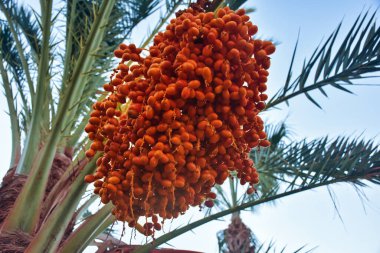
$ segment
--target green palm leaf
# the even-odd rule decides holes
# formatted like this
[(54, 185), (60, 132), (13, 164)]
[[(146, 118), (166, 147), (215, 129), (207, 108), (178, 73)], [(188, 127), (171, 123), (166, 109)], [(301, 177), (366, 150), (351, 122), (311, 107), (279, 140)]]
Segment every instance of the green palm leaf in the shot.
[[(309, 141), (304, 140), (286, 145), (275, 150), (269, 154), (269, 158), (259, 168), (260, 173), (263, 175), (267, 174), (275, 177), (288, 185), (289, 189), (293, 189), (311, 184), (321, 183), (343, 177), (348, 177), (362, 173), (369, 175), (375, 171), (378, 163), (380, 162), (380, 152), (377, 146), (371, 141), (365, 141), (361, 139), (350, 139), (346, 137), (338, 137), (331, 140), (327, 137)], [(380, 184), (379, 175), (374, 174), (374, 177), (365, 178), (369, 181), (376, 184)], [(361, 186), (365, 185), (363, 181), (357, 180), (355, 176), (350, 182)]]
[(27, 124), (29, 124), (31, 115), (30, 106), (28, 99), (27, 89), (25, 86), (25, 77), (21, 59), (16, 47), (16, 43), (13, 39), (12, 34), (8, 25), (4, 20), (0, 20), (0, 49), (2, 56), (3, 60), (7, 63), (7, 69), (11, 75), (11, 77), (16, 85), (17, 94), (21, 99), (21, 106), (22, 110), (17, 112), (18, 115), (20, 113), (24, 116), (25, 120), (21, 126), (23, 129), (27, 129)]
[(32, 55), (34, 59), (34, 62), (38, 62), (41, 51), (41, 32), (38, 26), (38, 23), (34, 16), (33, 12), (23, 5), (12, 3), (12, 17), (14, 18), (17, 25), (24, 36), (30, 47)]
[(15, 20), (19, 20), (13, 16), (19, 14), (14, 11), (16, 8), (16, 4), (12, 0), (8, 0), (0, 3), (0, 9), (3, 13), (7, 22), (8, 27), (13, 39), (23, 71), (25, 75), (28, 86), (29, 91), (32, 104), (34, 103), (35, 95), (34, 85), (33, 82), (30, 70), (30, 66), (28, 62), (28, 56), (25, 52), (23, 46), (22, 41), (19, 35)]
[[(293, 78), (293, 64), (297, 49), (298, 39), (295, 47), (286, 81), (284, 87), (278, 90), (272, 98), (268, 102), (267, 109), (274, 107), (284, 102), (288, 104), (289, 100), (299, 95), (303, 94), (313, 103), (318, 107), (321, 108), (320, 104), (309, 93), (315, 90), (319, 90), (323, 95), (328, 96), (324, 88), (330, 86), (346, 92), (352, 93), (349, 89), (350, 86), (359, 85), (364, 85), (360, 81), (374, 76), (380, 69), (380, 29), (375, 22), (375, 18), (376, 12), (369, 17), (369, 11), (363, 15), (359, 15), (340, 45), (337, 45), (337, 39), (341, 27), (340, 23), (338, 27), (321, 46), (317, 47), (311, 57), (305, 61), (297, 77)], [(334, 52), (334, 47), (338, 47), (338, 51)]]

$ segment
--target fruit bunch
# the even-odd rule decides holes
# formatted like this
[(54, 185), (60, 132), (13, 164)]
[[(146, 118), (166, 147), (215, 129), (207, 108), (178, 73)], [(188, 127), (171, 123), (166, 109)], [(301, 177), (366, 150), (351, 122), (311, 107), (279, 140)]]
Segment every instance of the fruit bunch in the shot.
[(234, 170), (242, 185), (249, 183), (248, 194), (253, 192), (253, 185), (259, 183), (258, 174), (253, 163), (248, 157), (249, 150), (257, 146), (267, 147), (269, 143), (263, 130), (263, 121), (257, 114), (265, 108), (268, 71), (270, 60), (268, 56), (275, 51), (274, 45), (268, 41), (256, 40), (251, 37), (258, 31), (243, 9), (233, 11), (227, 7), (219, 9), (216, 13), (208, 12), (194, 6), (178, 13), (176, 18), (171, 20), (165, 31), (157, 34), (154, 38), (154, 44), (146, 51), (133, 45), (121, 44), (114, 54), (120, 61), (109, 83), (104, 85), (105, 91), (109, 92), (108, 97), (94, 104), (89, 122), (85, 129), (92, 142), (91, 148), (85, 153), (89, 157), (93, 157), (97, 151), (101, 153), (95, 174), (86, 175), (85, 182), (94, 183), (95, 188), (94, 192), (100, 196), (103, 203), (111, 201), (115, 206), (113, 213), (119, 221), (127, 221), (131, 227), (135, 227), (140, 217), (145, 217), (144, 232), (148, 236), (161, 229), (158, 216), (164, 219), (176, 218), (190, 207), (204, 204), (210, 208), (217, 195), (211, 191), (214, 184), (222, 184)]

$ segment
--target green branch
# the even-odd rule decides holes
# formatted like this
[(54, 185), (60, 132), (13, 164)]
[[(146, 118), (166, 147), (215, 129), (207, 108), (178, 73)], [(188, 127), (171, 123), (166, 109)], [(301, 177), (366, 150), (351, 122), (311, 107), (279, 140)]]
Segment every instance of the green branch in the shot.
[[(70, 16), (67, 17), (66, 30), (66, 46), (64, 64), (64, 68), (62, 80), (63, 80), (63, 84), (60, 91), (62, 95), (63, 94), (65, 89), (65, 85), (69, 80), (68, 76), (71, 68), (72, 62), (71, 60), (73, 47), (73, 41), (74, 25), (76, 10), (77, 0), (72, 0), (74, 1), (67, 1), (67, 13), (70, 13)], [(68, 6), (70, 2), (71, 6)], [(69, 7), (71, 7), (70, 9), (69, 11)]]
[(68, 239), (64, 241), (61, 247), (58, 251), (60, 253), (64, 253), (81, 252), (101, 233), (116, 220), (115, 219), (111, 212), (113, 208), (112, 204), (107, 204), (98, 211), (93, 215), (89, 217), (70, 235)]
[[(46, 210), (50, 210), (52, 207), (56, 199), (59, 195), (67, 186), (71, 184), (74, 179), (77, 178), (77, 174), (84, 169), (83, 168), (88, 165), (88, 160), (85, 156), (85, 152), (81, 151), (77, 156), (74, 161), (72, 161), (70, 165), (69, 165), (64, 173), (63, 173), (58, 181), (53, 187), (49, 193), (46, 197), (43, 203), (43, 209)], [(88, 146), (84, 148), (88, 150), (89, 146), (88, 144)]]
[(43, 118), (46, 104), (46, 99), (50, 78), (49, 74), (50, 52), (50, 38), (52, 21), (51, 23), (52, 11), (52, 0), (47, 1), (46, 12), (43, 12), (42, 19), (43, 35), (41, 55), (38, 67), (37, 90), (35, 103), (33, 105), (32, 117), (29, 131), (26, 138), (24, 150), (16, 171), (17, 174), (23, 174), (27, 175), (31, 170), (41, 144), (41, 132), (48, 129), (43, 129), (43, 123), (45, 122)]
[(21, 230), (25, 232), (31, 233), (34, 229), (39, 220), (39, 215), (41, 203), (44, 195), (46, 184), (50, 170), (50, 165), (48, 169), (38, 166), (41, 159), (45, 161), (45, 157), (41, 156), (39, 149), (41, 133), (42, 109), (45, 99), (46, 80), (49, 70), (49, 44), (51, 28), (52, 0), (46, 2), (46, 12), (42, 15), (43, 25), (43, 31), (42, 54), (40, 60), (38, 75), (36, 103), (33, 110), (31, 127), (26, 140), (24, 152), (16, 169), (16, 173), (22, 173), (26, 174), (30, 171), (28, 178), (17, 199), (12, 209), (4, 222), (2, 229), (8, 231)]
[(88, 115), (84, 116), (80, 123), (76, 126), (76, 129), (72, 133), (69, 138), (67, 142), (66, 146), (71, 148), (76, 146), (75, 145), (79, 142), (78, 141), (82, 135), (83, 135), (85, 126), (88, 124), (89, 117), (90, 113)]
[(76, 222), (80, 222), (83, 218), (84, 219), (86, 212), (89, 212), (89, 208), (94, 202), (99, 200), (99, 196), (95, 194), (93, 194), (89, 199), (84, 202), (76, 211), (74, 215)]
[(12, 89), (12, 87), (9, 81), (8, 75), (3, 63), (2, 53), (0, 51), (0, 71), (2, 78), (3, 82), (2, 83), (3, 85), (8, 106), (10, 121), (11, 125), (12, 143), (12, 150), (11, 157), (10, 168), (14, 167), (17, 163), (20, 157), (21, 150), (20, 133), (20, 129), (18, 121), (17, 112), (16, 108), (15, 107), (13, 94)]
[[(65, 196), (61, 202), (56, 202), (52, 209), (51, 215), (47, 213), (48, 217), (41, 227), (39, 228), (39, 232), (36, 234), (26, 250), (26, 252), (56, 252), (56, 251), (63, 236), (66, 228), (70, 222), (73, 216), (72, 215), (77, 207), (87, 187), (87, 185), (84, 180), (85, 175), (93, 173), (95, 171), (96, 163), (96, 156), (84, 168), (74, 180), (74, 182), (66, 189), (61, 192), (61, 195)], [(62, 199), (58, 197), (57, 199)]]
[[(86, 43), (81, 52), (70, 77), (70, 81), (65, 89), (64, 96), (59, 104), (56, 120), (53, 123), (54, 129), (58, 132), (51, 135), (54, 137), (56, 133), (60, 137), (63, 132), (63, 136), (67, 136), (71, 128), (66, 125), (73, 121), (76, 112), (79, 105), (78, 101), (80, 100), (85, 89), (85, 81), (87, 77), (86, 73), (90, 70), (95, 60), (96, 56), (95, 54), (104, 38), (106, 27), (112, 10), (117, 0), (111, 0), (109, 1), (103, 1), (101, 6), (100, 6), (91, 28), (90, 32), (86, 40)], [(59, 142), (60, 138), (57, 139)]]
[[(63, 100), (58, 111), (52, 130), (49, 135), (47, 142), (39, 153), (32, 165), (32, 169), (24, 186), (19, 196), (16, 201), (15, 205), (7, 219), (4, 226), (7, 229), (12, 230), (18, 228), (30, 232), (33, 230), (39, 219), (46, 186), (52, 163), (57, 149), (57, 145), (59, 141), (68, 117), (67, 109), (75, 102), (76, 96), (82, 88), (78, 82), (84, 70), (89, 67), (90, 63), (89, 56), (97, 47), (99, 43), (100, 34), (104, 34), (104, 29), (116, 0), (109, 1), (104, 1), (99, 9), (97, 17), (94, 22), (87, 42), (78, 61), (72, 77), (72, 83), (69, 85), (66, 96)], [(44, 51), (49, 48), (45, 43), (45, 35), (46, 29), (44, 29), (44, 38), (42, 46), (43, 52), (41, 60), (45, 65), (50, 61), (43, 62), (44, 58)], [(44, 26), (50, 20), (51, 14), (51, 0), (46, 7), (50, 9), (50, 14), (45, 14)], [(38, 118), (39, 112), (32, 118), (32, 128), (35, 127), (34, 122)], [(44, 72), (40, 68), (39, 80)], [(42, 98), (36, 102), (44, 102)], [(41, 88), (43, 83), (39, 83)], [(37, 95), (42, 94), (38, 91)], [(33, 132), (31, 128), (30, 133)]]

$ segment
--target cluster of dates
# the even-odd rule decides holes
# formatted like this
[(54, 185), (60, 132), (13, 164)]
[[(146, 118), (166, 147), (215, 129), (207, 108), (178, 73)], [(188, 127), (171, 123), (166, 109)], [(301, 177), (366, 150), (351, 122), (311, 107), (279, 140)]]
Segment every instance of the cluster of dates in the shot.
[[(131, 227), (135, 227), (140, 216), (147, 220), (143, 227), (146, 235), (152, 235), (154, 231), (162, 229), (158, 216), (164, 219), (176, 218), (191, 206), (205, 205), (211, 207), (216, 196), (211, 190), (215, 184), (222, 184), (230, 175), (230, 171), (235, 171), (242, 184), (249, 183), (248, 193), (253, 193), (253, 185), (259, 183), (258, 174), (253, 163), (248, 156), (250, 149), (260, 146), (265, 147), (269, 146), (264, 130), (263, 121), (257, 114), (265, 108), (268, 70), (270, 63), (269, 55), (275, 51), (274, 45), (268, 41), (256, 40), (251, 37), (257, 32), (257, 27), (251, 22), (243, 9), (233, 11), (227, 7), (219, 9), (216, 14), (191, 7), (180, 13), (170, 22), (165, 31), (157, 34), (154, 38), (154, 43), (146, 54), (144, 50), (133, 45), (121, 44), (114, 54), (121, 60), (110, 82), (104, 85), (104, 90), (110, 93), (107, 98), (94, 104), (90, 120), (85, 130), (93, 143), (86, 153), (87, 157), (93, 157), (97, 151), (101, 153), (95, 174), (87, 175), (85, 179), (88, 183), (94, 182), (95, 193), (100, 195), (102, 203), (112, 202), (115, 206), (113, 213), (119, 221), (127, 221)], [(135, 62), (131, 66), (126, 62)]]

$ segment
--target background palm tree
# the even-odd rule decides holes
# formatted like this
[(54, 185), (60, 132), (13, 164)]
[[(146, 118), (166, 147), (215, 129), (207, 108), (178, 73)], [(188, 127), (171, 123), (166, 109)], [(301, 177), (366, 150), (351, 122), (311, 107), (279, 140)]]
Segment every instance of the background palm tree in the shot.
[[(141, 46), (146, 47), (153, 37), (179, 8), (188, 5), (184, 1), (112, 0), (107, 1), (73, 0), (54, 2), (50, 0), (41, 0), (40, 13), (12, 0), (0, 1), (0, 73), (8, 108), (12, 131), (12, 155), (10, 169), (4, 178), (0, 191), (0, 248), (5, 252), (80, 252), (98, 237), (103, 243), (99, 246), (106, 251), (115, 247), (115, 241), (103, 231), (114, 222), (111, 205), (105, 205), (95, 213), (91, 213), (91, 205), (98, 199), (85, 191), (87, 186), (83, 181), (83, 176), (94, 171), (96, 159), (86, 160), (84, 150), (89, 146), (83, 133), (93, 102), (105, 95), (99, 88), (110, 79), (103, 74), (113, 68), (113, 51), (119, 44), (130, 36), (136, 25), (158, 10), (163, 11), (156, 26), (149, 33)], [(226, 187), (215, 187), (219, 194), (216, 210), (205, 217), (157, 238), (154, 245), (150, 244), (137, 248), (136, 252), (145, 252), (196, 227), (229, 214), (233, 214), (234, 231), (241, 231), (245, 228), (238, 220), (240, 211), (290, 195), (339, 182), (349, 182), (360, 188), (367, 181), (380, 184), (380, 152), (372, 142), (344, 137), (297, 141), (285, 140), (288, 132), (285, 124), (271, 127), (269, 136), (273, 144), (269, 149), (253, 150), (251, 154), (261, 174), (261, 183), (257, 187), (258, 195), (246, 195), (238, 186), (236, 179), (231, 179)], [(359, 17), (340, 45), (336, 45), (339, 28), (306, 60), (299, 74), (294, 79), (293, 68), (295, 49), (286, 83), (268, 103), (267, 111), (300, 95), (305, 95), (315, 106), (320, 106), (310, 92), (319, 91), (326, 96), (325, 86), (331, 86), (346, 92), (361, 79), (378, 72), (380, 65), (380, 29), (374, 22), (375, 14), (366, 13)], [(242, 0), (212, 1), (211, 10), (225, 4), (236, 10), (246, 1)], [(223, 233), (220, 241), (228, 243), (220, 246), (231, 251), (234, 240), (230, 240), (227, 233)], [(227, 197), (227, 188), (231, 198)]]

